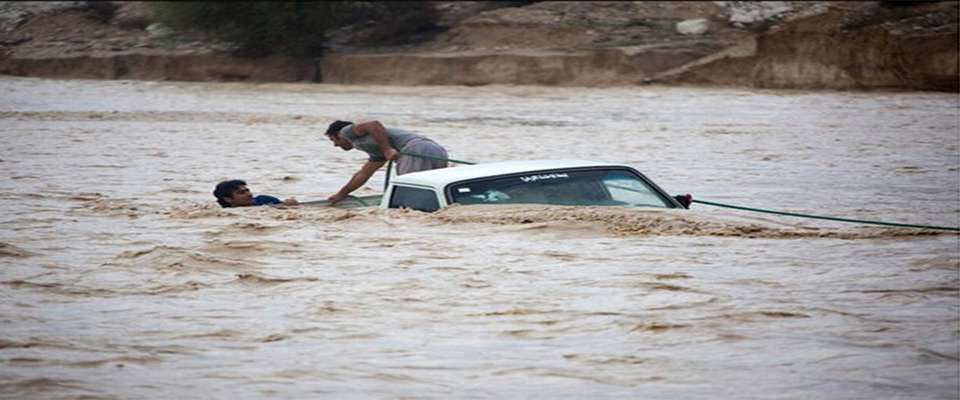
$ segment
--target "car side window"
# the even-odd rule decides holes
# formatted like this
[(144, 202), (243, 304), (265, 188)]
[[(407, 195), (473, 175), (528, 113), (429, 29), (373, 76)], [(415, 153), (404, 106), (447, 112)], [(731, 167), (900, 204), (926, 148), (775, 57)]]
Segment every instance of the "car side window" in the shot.
[(433, 190), (416, 188), (403, 186), (396, 186), (391, 197), (389, 204), (389, 208), (407, 208), (421, 211), (430, 212), (435, 211), (439, 209), (439, 204), (436, 196)]
[(620, 173), (612, 173), (602, 178), (602, 183), (607, 189), (612, 199), (626, 204), (638, 206), (671, 207), (664, 200), (651, 189), (635, 178), (635, 177)]

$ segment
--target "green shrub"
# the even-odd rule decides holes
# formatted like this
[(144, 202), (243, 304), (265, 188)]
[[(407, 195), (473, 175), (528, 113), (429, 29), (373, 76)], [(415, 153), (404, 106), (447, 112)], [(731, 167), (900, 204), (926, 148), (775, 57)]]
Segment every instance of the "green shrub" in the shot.
[(342, 2), (159, 2), (153, 4), (154, 11), (161, 22), (178, 29), (194, 29), (208, 32), (219, 38), (237, 44), (239, 53), (250, 56), (263, 56), (271, 54), (280, 54), (296, 56), (318, 56), (322, 51), (323, 39), (327, 30), (334, 25), (334, 18), (338, 11), (346, 5)]
[(371, 24), (377, 27), (379, 39), (401, 37), (434, 25), (433, 8), (423, 1), (397, 2), (309, 2), (299, 1), (295, 2), (157, 2), (151, 4), (159, 21), (177, 29), (206, 31), (221, 39), (236, 44), (240, 54), (251, 56), (262, 56), (272, 54), (312, 57), (322, 55), (325, 36), (330, 29), (353, 24)]
[(435, 10), (427, 1), (386, 1), (382, 2), (353, 2), (350, 8), (342, 20), (345, 24), (356, 25), (355, 44), (365, 45), (374, 44), (390, 44), (404, 41), (416, 34), (436, 28), (437, 15)]
[(109, 23), (115, 16), (119, 7), (118, 5), (110, 1), (87, 1), (85, 4), (86, 8), (90, 11), (93, 17), (98, 21), (102, 23)]

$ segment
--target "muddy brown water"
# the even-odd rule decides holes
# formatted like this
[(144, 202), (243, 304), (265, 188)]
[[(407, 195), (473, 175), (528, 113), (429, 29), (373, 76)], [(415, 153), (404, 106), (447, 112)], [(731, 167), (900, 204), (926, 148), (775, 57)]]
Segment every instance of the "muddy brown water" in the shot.
[[(256, 193), (317, 201), (336, 191), (365, 157), (334, 148), (320, 134), (331, 119), (363, 115), (421, 132), (446, 145), (452, 158), (477, 161), (552, 158), (596, 159), (635, 166), (671, 193), (692, 193), (695, 198), (790, 211), (923, 224), (960, 226), (960, 102), (955, 94), (798, 92), (684, 88), (400, 87), (68, 81), (0, 78), (0, 198), (4, 203), (0, 249), (0, 397), (6, 398), (795, 398), (956, 398), (960, 392), (960, 239), (952, 233), (864, 226), (754, 214), (699, 205), (688, 211), (547, 206), (457, 207), (433, 214), (379, 209), (340, 210), (320, 207), (219, 209), (209, 191), (222, 178), (245, 178)], [(384, 178), (380, 173), (359, 194), (378, 194)]]

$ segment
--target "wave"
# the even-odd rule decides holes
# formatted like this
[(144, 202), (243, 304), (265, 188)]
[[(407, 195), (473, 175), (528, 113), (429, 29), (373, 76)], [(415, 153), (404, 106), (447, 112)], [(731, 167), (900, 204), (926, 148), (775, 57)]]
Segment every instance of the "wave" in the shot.
[[(830, 228), (779, 223), (769, 219), (725, 219), (701, 214), (688, 210), (674, 210), (650, 208), (597, 207), (537, 205), (489, 205), (453, 206), (431, 213), (408, 210), (370, 208), (344, 209), (325, 207), (290, 207), (286, 208), (258, 207), (235, 209), (224, 209), (208, 203), (175, 207), (166, 211), (166, 215), (178, 219), (245, 217), (217, 234), (227, 234), (235, 230), (248, 233), (265, 233), (284, 228), (284, 224), (265, 224), (263, 219), (327, 224), (336, 223), (370, 222), (391, 224), (391, 219), (419, 220), (432, 225), (490, 224), (516, 227), (521, 230), (542, 231), (558, 234), (578, 235), (588, 231), (617, 236), (703, 236), (784, 239), (822, 238), (851, 240), (856, 239), (902, 238), (957, 234), (953, 232), (927, 229), (852, 226), (848, 227)], [(554, 256), (561, 259), (571, 256), (558, 251)]]
[(259, 287), (270, 286), (295, 282), (314, 282), (319, 281), (319, 278), (313, 277), (280, 278), (270, 277), (252, 273), (244, 273), (240, 274), (237, 274), (237, 279), (234, 283), (240, 283), (246, 285), (261, 286)]
[[(0, 392), (10, 396), (10, 398), (29, 398), (40, 397), (39, 394), (49, 395), (55, 393), (61, 393), (66, 390), (79, 391), (84, 391), (91, 390), (86, 387), (87, 382), (80, 380), (56, 378), (25, 378), (23, 379), (14, 379), (4, 382), (0, 382)], [(94, 396), (90, 396), (90, 398), (99, 398)]]
[(97, 214), (109, 216), (123, 216), (131, 218), (136, 218), (144, 215), (150, 213), (150, 210), (146, 210), (143, 206), (128, 200), (122, 199), (110, 199), (101, 197), (90, 199), (86, 199), (82, 197), (74, 197), (70, 200), (78, 200), (83, 202), (81, 208)]
[[(80, 285), (59, 283), (34, 282), (25, 280), (0, 281), (0, 286), (4, 286), (14, 289), (25, 289), (63, 296), (87, 298), (93, 297), (104, 298), (110, 298), (126, 296), (150, 296), (192, 292), (224, 285), (233, 285), (237, 284), (256, 287), (270, 287), (289, 283), (302, 282), (317, 282), (320, 278), (312, 277), (280, 278), (264, 276), (252, 273), (237, 273), (234, 280), (211, 282), (202, 282), (195, 280), (190, 280), (182, 282), (162, 283), (153, 285), (122, 288), (99, 288)], [(7, 347), (25, 347), (37, 346), (40, 344), (22, 344), (8, 341), (0, 340), (0, 349)]]
[[(299, 253), (303, 252), (300, 244), (291, 242), (259, 240), (255, 241), (241, 240), (222, 241), (214, 240), (204, 247), (203, 251), (221, 254), (221, 253), (234, 254), (243, 256), (268, 253), (283, 252), (284, 254)], [(233, 231), (239, 230), (243, 231), (245, 227), (251, 224), (235, 224), (227, 229)], [(269, 229), (269, 227), (261, 228), (263, 225), (254, 225), (254, 229)], [(234, 225), (240, 225), (236, 228)]]
[(42, 358), (22, 357), (9, 359), (8, 361), (11, 365), (36, 367), (41, 366), (88, 368), (95, 368), (109, 365), (118, 368), (122, 368), (128, 365), (142, 365), (159, 363), (164, 359), (154, 356), (143, 356), (139, 357), (129, 356), (119, 356), (115, 357), (85, 360), (80, 361)]
[[(148, 295), (155, 295), (195, 291), (205, 288), (211, 287), (212, 285), (194, 281), (172, 284), (164, 284), (150, 287), (126, 289), (113, 289), (90, 287), (80, 285), (57, 283), (45, 283), (22, 280), (0, 281), (0, 285), (16, 289), (29, 289), (63, 296), (87, 298), (93, 297), (106, 298), (125, 296)], [(0, 348), (4, 345), (0, 342)]]
[(104, 198), (105, 196), (99, 193), (87, 192), (70, 192), (51, 190), (39, 193), (27, 192), (0, 192), (0, 199), (17, 200), (23, 199), (32, 200), (49, 199), (75, 201), (91, 201)]
[(0, 242), (0, 257), (4, 257), (25, 258), (33, 256), (36, 253), (31, 252), (10, 244), (6, 243)]
[(758, 310), (756, 311), (748, 311), (733, 313), (728, 313), (710, 317), (702, 318), (709, 320), (719, 320), (745, 323), (784, 319), (802, 319), (811, 318), (810, 315), (798, 312), (777, 310)]
[(600, 227), (608, 233), (619, 236), (648, 236), (657, 235), (734, 237), (787, 239), (798, 238), (870, 239), (955, 234), (929, 229), (855, 227), (847, 228), (789, 227), (778, 226), (770, 222), (761, 223), (740, 221), (727, 221), (706, 217), (687, 210), (673, 210), (645, 208), (548, 206), (540, 205), (518, 205), (514, 206), (458, 206), (450, 207), (429, 215), (430, 219), (448, 224), (480, 223), (506, 225), (541, 225), (561, 222), (564, 227), (579, 227), (585, 229)]
[(25, 341), (21, 341), (10, 339), (4, 339), (0, 338), (0, 350), (7, 349), (26, 349), (47, 348), (65, 350), (91, 350), (74, 344), (56, 341), (52, 341), (34, 337)]
[(125, 251), (114, 257), (113, 261), (105, 265), (156, 269), (160, 270), (187, 271), (191, 270), (198, 271), (239, 270), (245, 271), (251, 269), (255, 266), (252, 262), (207, 254), (200, 252), (172, 246), (161, 245), (141, 250)]
[(199, 219), (210, 218), (231, 217), (237, 215), (228, 209), (223, 208), (216, 204), (195, 204), (191, 205), (184, 205), (173, 207), (161, 213), (173, 219)]
[[(328, 207), (256, 207), (224, 209), (213, 203), (185, 204), (163, 209), (125, 199), (111, 199), (99, 193), (73, 193), (60, 195), (67, 199), (82, 202), (82, 208), (101, 215), (135, 218), (149, 214), (159, 214), (174, 219), (186, 219), (231, 218), (240, 220), (212, 235), (239, 233), (270, 233), (286, 227), (285, 221), (325, 224), (352, 222), (376, 222), (389, 224), (391, 219), (421, 220), (429, 224), (490, 224), (512, 226), (522, 230), (543, 231), (559, 234), (577, 235), (589, 230), (617, 236), (655, 236), (659, 235), (735, 237), (777, 239), (809, 238), (854, 239), (903, 238), (942, 235), (955, 235), (957, 233), (927, 229), (884, 227), (868, 227), (857, 225), (835, 228), (779, 223), (775, 220), (739, 218), (724, 219), (687, 210), (674, 210), (649, 208), (595, 207), (536, 205), (489, 205), (452, 206), (433, 213), (425, 213), (408, 210), (370, 208), (344, 209)], [(571, 256), (557, 252), (554, 257), (561, 259)], [(268, 224), (263, 220), (284, 221), (278, 224)], [(40, 196), (58, 196), (58, 194), (45, 194)]]
[(659, 322), (645, 322), (647, 323), (636, 324), (629, 332), (664, 332), (670, 330), (689, 328), (691, 326), (688, 324), (671, 323)]
[(232, 123), (248, 125), (271, 124), (315, 126), (328, 123), (330, 119), (317, 116), (252, 112), (165, 111), (112, 111), (108, 112), (86, 111), (0, 111), (0, 119), (21, 119), (35, 121), (121, 121), (144, 122), (179, 122), (218, 123)]
[(37, 290), (60, 295), (75, 297), (109, 297), (117, 294), (116, 291), (108, 289), (87, 287), (76, 285), (72, 285), (59, 283), (35, 282), (23, 280), (13, 280), (9, 281), (2, 281), (0, 284), (15, 289), (26, 289)]

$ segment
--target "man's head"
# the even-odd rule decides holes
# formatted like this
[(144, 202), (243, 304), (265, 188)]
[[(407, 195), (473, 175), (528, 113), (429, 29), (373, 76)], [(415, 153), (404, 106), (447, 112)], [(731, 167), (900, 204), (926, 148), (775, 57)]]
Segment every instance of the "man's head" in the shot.
[(353, 143), (344, 138), (340, 135), (340, 131), (345, 127), (353, 124), (352, 122), (338, 120), (330, 124), (325, 134), (336, 147), (339, 147), (345, 151), (353, 149)]
[(224, 208), (231, 207), (235, 207), (250, 206), (254, 204), (254, 197), (251, 192), (247, 187), (245, 181), (241, 180), (227, 180), (219, 183), (215, 188), (213, 195), (217, 198), (217, 202)]

